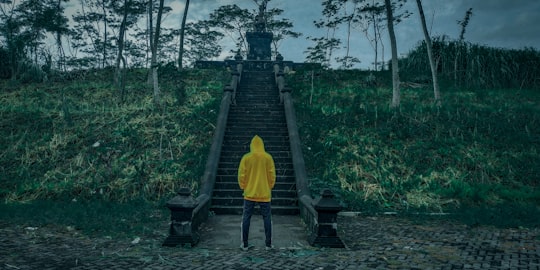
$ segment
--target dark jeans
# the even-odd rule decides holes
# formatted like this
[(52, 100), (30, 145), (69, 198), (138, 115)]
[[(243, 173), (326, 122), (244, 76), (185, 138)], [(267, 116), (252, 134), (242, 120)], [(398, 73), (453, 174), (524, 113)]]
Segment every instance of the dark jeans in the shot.
[(263, 219), (264, 224), (265, 236), (265, 242), (266, 246), (271, 246), (272, 242), (272, 230), (271, 211), (271, 207), (270, 202), (255, 202), (247, 200), (244, 200), (243, 213), (241, 228), (241, 239), (245, 247), (248, 247), (248, 242), (250, 223), (253, 212), (256, 204), (258, 204), (260, 208)]

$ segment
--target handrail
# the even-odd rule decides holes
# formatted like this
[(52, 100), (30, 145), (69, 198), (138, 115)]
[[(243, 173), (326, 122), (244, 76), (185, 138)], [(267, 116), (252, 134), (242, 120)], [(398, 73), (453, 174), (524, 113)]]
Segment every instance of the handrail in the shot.
[(300, 213), (302, 218), (310, 231), (314, 231), (318, 227), (317, 222), (317, 213), (312, 204), (313, 200), (308, 185), (308, 179), (299, 136), (298, 129), (296, 122), (296, 116), (290, 91), (285, 85), (284, 73), (281, 70), (280, 64), (276, 62), (274, 65), (274, 71), (276, 83), (279, 93), (280, 101), (284, 106), (291, 151), (297, 191), (299, 202)]
[(237, 66), (236, 70), (232, 71), (232, 75), (231, 84), (224, 87), (224, 91), (221, 102), (215, 130), (207, 160), (204, 173), (201, 179), (201, 184), (198, 197), (196, 199), (198, 206), (193, 210), (192, 221), (192, 232), (197, 233), (199, 225), (205, 221), (206, 221), (209, 213), (210, 205), (219, 163), (228, 117), (230, 106), (235, 103), (235, 97), (237, 89), (239, 85), (242, 72), (242, 65), (241, 61), (237, 61)]
[(339, 207), (335, 207), (330, 216), (329, 213), (320, 215), (317, 207), (321, 208), (320, 201), (314, 200), (309, 189), (308, 180), (305, 164), (301, 147), (301, 142), (298, 130), (295, 110), (294, 109), (293, 99), (291, 95), (291, 89), (287, 87), (285, 83), (284, 74), (281, 69), (281, 61), (277, 60), (274, 64), (274, 71), (276, 83), (279, 92), (280, 100), (284, 106), (294, 171), (300, 212), (301, 217), (310, 233), (309, 240), (310, 244), (331, 247), (345, 247), (337, 235), (336, 226), (337, 228), (337, 212), (339, 212)]
[(287, 125), (292, 156), (297, 188), (298, 196), (301, 197), (305, 195), (311, 198), (311, 193), (308, 187), (308, 179), (305, 167), (305, 163), (301, 147), (301, 143), (297, 125), (296, 116), (290, 90), (285, 85), (284, 75), (279, 64), (275, 62), (274, 70), (276, 81), (280, 97), (280, 101), (283, 103), (284, 107)]

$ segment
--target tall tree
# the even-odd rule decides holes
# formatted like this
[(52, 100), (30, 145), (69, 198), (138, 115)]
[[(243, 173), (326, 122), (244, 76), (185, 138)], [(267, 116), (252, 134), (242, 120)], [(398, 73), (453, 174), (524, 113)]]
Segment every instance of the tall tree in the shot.
[[(62, 54), (61, 38), (63, 34), (67, 32), (67, 20), (63, 13), (62, 0), (48, 0), (44, 1), (34, 0), (15, 1), (3, 0), (0, 3), (0, 32), (5, 39), (10, 60), (12, 79), (16, 79), (22, 66), (28, 67), (40, 65), (40, 59), (45, 58), (46, 65), (43, 67), (49, 67), (53, 64), (49, 52), (45, 57), (43, 45), (48, 33), (54, 35), (60, 57)], [(34, 80), (42, 78), (33, 76), (26, 79)], [(31, 68), (35, 71), (39, 71), (39, 69)], [(21, 61), (26, 59), (31, 61)]]
[(315, 46), (309, 46), (306, 51), (303, 52), (307, 54), (306, 57), (306, 61), (310, 63), (319, 63), (325, 68), (330, 68), (331, 64), (331, 58), (332, 52), (336, 50), (339, 46), (341, 44), (341, 40), (334, 38), (319, 37), (319, 38), (308, 37), (311, 41), (315, 42)]
[(278, 54), (279, 47), (281, 42), (287, 37), (296, 38), (300, 37), (302, 34), (298, 32), (293, 31), (293, 23), (286, 18), (278, 18), (285, 11), (277, 8), (273, 8), (265, 12), (266, 23), (266, 27), (267, 31), (272, 32), (273, 36), (272, 43), (272, 53), (274, 57)]
[(23, 55), (23, 52), (26, 45), (22, 36), (22, 24), (18, 15), (17, 15), (15, 3), (9, 0), (0, 0), (0, 27), (1, 35), (4, 37), (9, 61), (8, 60), (11, 79), (15, 80), (18, 74), (18, 64)]
[(107, 0), (102, 0), (101, 2), (101, 6), (103, 14), (102, 18), (103, 18), (104, 33), (103, 36), (103, 50), (102, 67), (104, 68), (108, 65), (107, 61), (108, 55), (107, 56), (108, 34), (108, 28), (107, 30), (108, 24), (107, 5)]
[[(370, 3), (366, 2), (362, 5), (358, 7), (358, 13), (360, 17), (359, 21), (362, 21), (361, 27), (366, 37), (370, 43), (374, 51), (374, 70), (379, 70), (379, 63), (384, 62), (384, 45), (382, 41), (382, 32), (385, 26), (384, 20), (385, 6), (379, 3), (374, 0)], [(379, 59), (379, 47), (382, 53), (381, 56), (381, 62)], [(372, 35), (369, 33), (372, 28)]]
[(72, 17), (75, 23), (75, 25), (70, 33), (72, 44), (75, 53), (82, 52), (86, 54), (82, 57), (79, 57), (69, 62), (72, 66), (83, 67), (95, 66), (98, 52), (97, 41), (97, 30), (94, 26), (87, 11), (88, 6), (85, 0), (80, 0), (80, 5), (81, 9), (76, 11)]
[(349, 11), (349, 5), (347, 5), (348, 0), (340, 0), (345, 2), (342, 7), (343, 11), (343, 16), (339, 18), (339, 21), (346, 24), (346, 41), (345, 50), (346, 48), (345, 56), (336, 58), (336, 61), (341, 64), (341, 67), (347, 69), (352, 68), (355, 64), (361, 62), (358, 58), (350, 55), (351, 43), (351, 36), (353, 27), (353, 23), (358, 23), (357, 13), (356, 15), (357, 10), (357, 6), (360, 0), (352, 0), (352, 7)]
[(183, 64), (184, 46), (185, 32), (186, 22), (190, 1), (191, 0), (186, 0), (186, 5), (185, 3), (184, 11), (181, 24), (180, 35), (179, 53), (178, 60), (178, 66), (180, 70), (183, 68)]
[(121, 22), (118, 37), (118, 53), (116, 61), (115, 70), (116, 68), (115, 75), (115, 83), (117, 87), (121, 89), (121, 101), (124, 97), (124, 89), (122, 81), (126, 78), (122, 78), (122, 71), (120, 67), (120, 62), (122, 61), (124, 70), (126, 66), (126, 61), (123, 55), (124, 45), (125, 34), (128, 22), (129, 6), (132, 2), (129, 0), (124, 0), (123, 13), (123, 18)]
[(394, 22), (393, 9), (392, 5), (391, 0), (385, 0), (386, 12), (387, 13), (388, 31), (391, 44), (392, 60), (392, 70), (393, 92), (391, 106), (392, 108), (396, 108), (400, 106), (400, 87), (399, 70), (397, 48), (397, 44), (394, 29)]
[(431, 38), (427, 29), (423, 8), (421, 0), (416, 0), (419, 12), (420, 19), (423, 31), (427, 49), (428, 58), (430, 65), (431, 70), (434, 93), (435, 104), (440, 107), (441, 100), (439, 86), (437, 76), (437, 68), (434, 57), (433, 58), (432, 43)]
[(458, 41), (456, 48), (456, 54), (454, 60), (454, 80), (456, 88), (460, 83), (461, 82), (461, 78), (458, 74), (460, 73), (458, 69), (458, 65), (459, 59), (462, 55), (462, 50), (466, 49), (465, 48), (464, 43), (464, 38), (466, 31), (466, 27), (467, 27), (472, 16), (473, 15), (472, 8), (469, 8), (466, 12), (464, 19), (460, 21), (458, 21), (458, 23), (461, 27), (460, 35)]
[[(160, 104), (160, 91), (158, 81), (158, 67), (159, 67), (157, 59), (158, 55), (159, 39), (160, 38), (161, 24), (164, 7), (164, 0), (160, 0), (158, 10), (156, 21), (155, 31), (150, 31), (151, 49), (151, 63), (152, 77), (153, 89), (154, 103), (159, 106)], [(153, 0), (149, 0), (150, 11), (149, 16), (152, 17), (153, 11)], [(152, 24), (150, 27), (152, 28)]]
[(336, 17), (343, 4), (343, 0), (326, 0), (322, 2), (323, 9), (322, 13), (324, 18), (318, 21), (314, 21), (315, 26), (318, 28), (327, 30), (325, 36), (321, 37), (306, 37), (315, 43), (314, 47), (309, 46), (304, 53), (307, 53), (306, 59), (308, 62), (321, 63), (323, 67), (328, 68), (330, 67), (333, 54), (339, 47), (342, 42), (340, 38), (336, 38), (336, 31), (340, 23), (340, 22)]
[[(58, 67), (61, 71), (65, 69), (65, 55), (63, 46), (62, 41), (62, 37), (69, 32), (68, 23), (68, 19), (64, 15), (64, 7), (62, 6), (62, 2), (69, 2), (69, 0), (48, 0), (52, 2), (48, 6), (45, 17), (50, 20), (46, 20), (46, 30), (54, 34), (57, 45), (58, 59)], [(53, 2), (56, 1), (56, 3)]]
[(185, 47), (186, 49), (184, 53), (183, 60), (187, 63), (193, 63), (198, 60), (209, 60), (219, 56), (222, 50), (220, 43), (220, 41), (224, 36), (224, 34), (218, 31), (212, 29), (208, 21), (199, 21), (195, 23), (187, 23), (185, 31)]
[(120, 24), (114, 16), (114, 11), (110, 10), (112, 4), (116, 3), (116, 1), (104, 0), (80, 0), (80, 10), (76, 12), (73, 18), (76, 24), (71, 32), (71, 36), (75, 44), (75, 48), (85, 53), (85, 59), (78, 61), (85, 66), (94, 67), (99, 67), (103, 68), (109, 65), (109, 50), (112, 46), (110, 37), (111, 33), (110, 25)]
[(248, 31), (253, 27), (253, 19), (245, 19), (248, 18), (253, 18), (253, 14), (249, 10), (241, 8), (235, 4), (236, 5), (228, 5), (222, 6), (215, 10), (210, 15), (209, 23), (210, 23), (212, 27), (220, 30), (234, 42), (236, 43), (236, 49), (231, 50), (233, 51), (240, 50), (243, 55), (246, 55), (248, 50), (248, 46), (245, 34)]

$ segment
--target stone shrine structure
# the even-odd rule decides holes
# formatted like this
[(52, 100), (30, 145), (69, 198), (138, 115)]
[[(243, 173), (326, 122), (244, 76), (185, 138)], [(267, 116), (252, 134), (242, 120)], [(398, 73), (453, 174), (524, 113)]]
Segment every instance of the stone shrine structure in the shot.
[(266, 23), (266, 18), (265, 14), (266, 10), (266, 2), (268, 1), (264, 1), (259, 7), (259, 13), (256, 17), (255, 26), (255, 31), (246, 33), (246, 37), (249, 47), (249, 51), (247, 56), (247, 60), (271, 60), (272, 53), (271, 46), (273, 35), (271, 32), (267, 32)]

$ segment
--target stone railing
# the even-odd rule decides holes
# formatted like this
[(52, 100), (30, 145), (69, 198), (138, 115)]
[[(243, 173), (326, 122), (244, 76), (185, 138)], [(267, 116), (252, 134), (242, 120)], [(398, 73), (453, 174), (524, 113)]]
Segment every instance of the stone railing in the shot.
[(178, 193), (180, 194), (169, 201), (167, 205), (171, 210), (171, 223), (170, 234), (163, 244), (165, 246), (189, 245), (193, 246), (198, 242), (199, 238), (198, 230), (200, 225), (207, 220), (211, 204), (212, 194), (214, 188), (217, 171), (230, 107), (235, 101), (235, 95), (241, 79), (242, 73), (242, 63), (241, 58), (236, 60), (236, 68), (231, 71), (232, 76), (230, 85), (225, 86), (212, 142), (204, 172), (201, 181), (198, 197), (194, 200), (189, 191), (184, 190)]
[(333, 195), (330, 190), (325, 190), (318, 199), (313, 199), (309, 188), (307, 175), (301, 146), (301, 142), (298, 130), (293, 101), (291, 94), (291, 89), (286, 86), (285, 77), (283, 70), (286, 66), (286, 62), (283, 62), (283, 58), (279, 54), (274, 63), (274, 70), (275, 80), (279, 93), (280, 100), (283, 104), (285, 113), (292, 157), (295, 176), (297, 193), (299, 201), (300, 214), (308, 229), (310, 234), (308, 239), (311, 245), (327, 247), (344, 247), (344, 245), (337, 235), (337, 213), (341, 210), (341, 206), (333, 199)]

